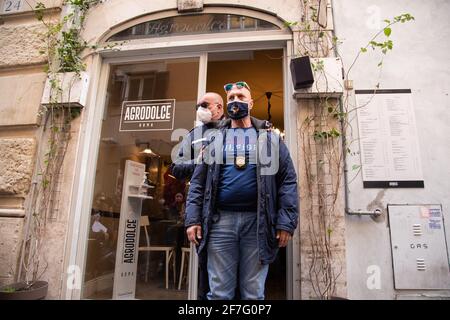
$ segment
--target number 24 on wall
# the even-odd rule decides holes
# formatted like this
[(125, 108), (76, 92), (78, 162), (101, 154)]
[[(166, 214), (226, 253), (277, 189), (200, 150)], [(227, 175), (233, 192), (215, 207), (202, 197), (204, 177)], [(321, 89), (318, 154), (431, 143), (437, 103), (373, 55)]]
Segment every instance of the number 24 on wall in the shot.
[(3, 9), (3, 13), (7, 13), (11, 12), (18, 11), (21, 9), (23, 0), (5, 0), (4, 3)]

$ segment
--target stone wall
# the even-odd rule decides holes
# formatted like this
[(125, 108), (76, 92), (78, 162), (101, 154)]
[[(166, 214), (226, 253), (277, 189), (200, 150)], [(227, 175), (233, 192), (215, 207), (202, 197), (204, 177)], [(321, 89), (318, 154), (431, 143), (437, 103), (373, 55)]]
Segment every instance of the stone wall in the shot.
[[(339, 122), (331, 120), (320, 111), (323, 107), (318, 99), (302, 99), (298, 101), (299, 107), (299, 114), (297, 123), (299, 152), (298, 161), (300, 188), (300, 217), (301, 295), (302, 299), (332, 298), (330, 296), (347, 297), (346, 286), (345, 231), (345, 213), (344, 209), (342, 171), (343, 162), (339, 162), (339, 157), (341, 153), (341, 142), (339, 138), (322, 141), (314, 138), (314, 130), (327, 131), (334, 127), (339, 129)], [(327, 297), (326, 290), (328, 284), (336, 287)], [(329, 265), (331, 273), (326, 276), (323, 272), (323, 267)]]
[(26, 138), (4, 138), (0, 140), (0, 194), (5, 195), (27, 195), (30, 185), (34, 159), (35, 143), (34, 139)]
[[(311, 94), (309, 99), (297, 99), (298, 116), (297, 121), (298, 160), (300, 204), (300, 231), (301, 299), (315, 299), (339, 297), (347, 298), (347, 277), (345, 231), (345, 204), (343, 190), (343, 173), (342, 142), (340, 137), (329, 139), (314, 139), (314, 132), (328, 131), (335, 127), (340, 132), (340, 123), (326, 112), (328, 105), (338, 105), (338, 99), (321, 97)], [(320, 11), (328, 13), (321, 18), (323, 25), (321, 26), (322, 36), (318, 37), (319, 32), (311, 33), (301, 31), (301, 26), (295, 30), (293, 40), (295, 55), (299, 56), (307, 54), (312, 57), (323, 58), (334, 56), (332, 40), (334, 27), (331, 4), (322, 2)], [(312, 20), (313, 8), (319, 9), (319, 1), (314, 0), (307, 4), (306, 13), (307, 18)], [(310, 30), (319, 30), (318, 24), (312, 21)], [(323, 273), (323, 267), (328, 268), (329, 273)], [(333, 285), (333, 289), (327, 291), (327, 285)], [(327, 106), (323, 105), (326, 99)]]
[(14, 282), (17, 274), (21, 249), (24, 223), (24, 213), (23, 202), (30, 188), (31, 178), (34, 166), (36, 142), (34, 138), (26, 137), (0, 137), (0, 245), (0, 285), (7, 284)]
[(74, 167), (76, 155), (81, 116), (71, 121), (70, 138), (67, 147), (63, 165), (60, 172), (55, 190), (55, 202), (51, 213), (47, 221), (48, 225), (48, 230), (45, 241), (43, 245), (43, 259), (48, 266), (45, 273), (43, 274), (43, 278), (49, 281), (49, 290), (46, 299), (63, 299), (63, 294), (64, 282), (66, 279), (66, 274), (64, 257), (69, 225), (70, 200), (74, 173)]
[(12, 25), (6, 24), (0, 27), (0, 68), (14, 68), (22, 66), (37, 65), (42, 64), (46, 62), (46, 57), (38, 52), (44, 49), (45, 45), (42, 34), (45, 32), (45, 27), (40, 22), (34, 21), (32, 23), (25, 25)]
[(5, 129), (14, 126), (27, 126), (31, 128), (35, 127), (38, 122), (38, 113), (46, 76), (41, 67), (37, 67), (35, 70), (27, 71), (16, 71), (13, 75), (12, 72), (6, 73), (0, 73), (0, 88), (3, 88), (0, 92), (0, 125)]
[[(10, 13), (0, 12), (0, 185), (0, 285), (11, 283), (17, 281), (17, 276), (26, 221), (26, 201), (29, 195), (32, 178), (35, 168), (37, 150), (42, 142), (37, 138), (40, 104), (46, 77), (44, 70), (46, 59), (39, 51), (45, 47), (42, 36), (45, 29), (42, 23), (38, 22), (30, 5), (34, 6), (38, 1), (22, 1), (23, 4), (19, 11)], [(44, 0), (43, 3), (51, 9), (46, 10), (45, 19), (59, 19), (59, 6), (62, 1)], [(4, 1), (0, 1), (0, 9), (3, 9)]]
[(0, 217), (0, 286), (3, 285), (13, 283), (15, 280), (15, 276), (19, 261), (23, 226), (23, 218), (9, 217)]

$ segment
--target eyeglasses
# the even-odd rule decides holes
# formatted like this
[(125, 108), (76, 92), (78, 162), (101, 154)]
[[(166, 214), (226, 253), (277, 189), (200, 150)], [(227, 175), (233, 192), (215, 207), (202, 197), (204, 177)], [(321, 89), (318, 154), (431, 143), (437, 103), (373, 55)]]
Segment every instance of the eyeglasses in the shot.
[(199, 107), (206, 108), (208, 108), (210, 104), (211, 105), (221, 105), (221, 104), (216, 102), (216, 103), (203, 102), (196, 105), (196, 109), (197, 111)]
[(196, 105), (196, 109), (197, 111), (199, 107), (206, 108), (208, 108), (209, 104), (208, 102), (203, 102)]
[(243, 81), (238, 81), (240, 82), (231, 83), (227, 83), (229, 84), (224, 85), (224, 89), (227, 93), (229, 91), (234, 87), (232, 86), (236, 86), (239, 90), (240, 89), (244, 87), (251, 91), (251, 90), (249, 86), (247, 83)]

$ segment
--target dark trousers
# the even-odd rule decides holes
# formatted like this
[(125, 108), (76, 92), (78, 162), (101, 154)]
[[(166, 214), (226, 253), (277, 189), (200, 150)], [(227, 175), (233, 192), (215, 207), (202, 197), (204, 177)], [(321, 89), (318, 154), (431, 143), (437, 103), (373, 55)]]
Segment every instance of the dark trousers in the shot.
[(206, 250), (204, 250), (199, 254), (198, 258), (199, 262), (198, 284), (198, 300), (207, 300), (206, 296), (209, 291), (209, 285), (207, 267), (207, 254)]

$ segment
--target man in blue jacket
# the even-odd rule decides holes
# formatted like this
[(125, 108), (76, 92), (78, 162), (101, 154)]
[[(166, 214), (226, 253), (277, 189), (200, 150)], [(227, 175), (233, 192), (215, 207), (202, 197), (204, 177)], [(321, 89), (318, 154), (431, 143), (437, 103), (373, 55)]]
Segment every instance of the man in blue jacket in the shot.
[(209, 139), (207, 147), (203, 151), (203, 162), (197, 165), (192, 176), (187, 202), (185, 223), (188, 240), (196, 244), (199, 255), (207, 250), (207, 267), (210, 289), (207, 295), (207, 299), (233, 299), (237, 287), (242, 299), (264, 299), (264, 290), (269, 264), (275, 260), (279, 248), (287, 245), (297, 227), (298, 209), (297, 176), (288, 149), (278, 135), (269, 130), (268, 123), (249, 116), (253, 103), (249, 85), (243, 81), (224, 85), (227, 96), (227, 112), (230, 119), (225, 120), (220, 129)]

